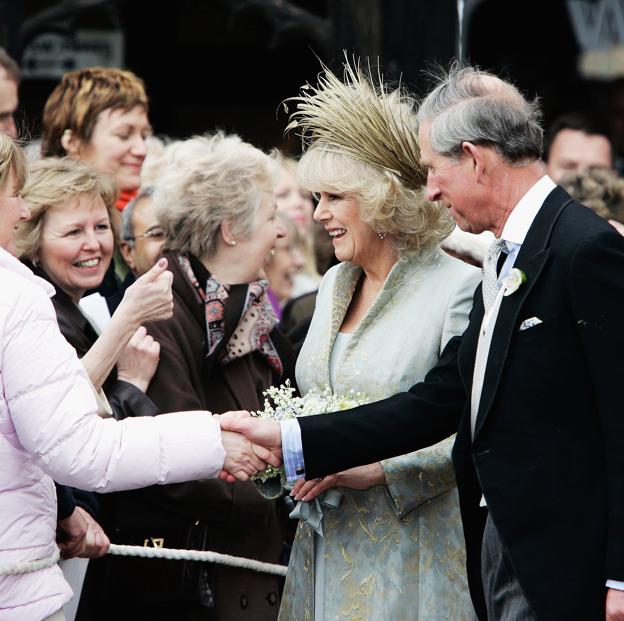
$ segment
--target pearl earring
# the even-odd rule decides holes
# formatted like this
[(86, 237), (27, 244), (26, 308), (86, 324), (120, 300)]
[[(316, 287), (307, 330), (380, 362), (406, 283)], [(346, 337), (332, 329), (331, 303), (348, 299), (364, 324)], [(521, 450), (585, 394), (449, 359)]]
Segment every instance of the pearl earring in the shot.
[(228, 240), (228, 242), (227, 242), (230, 246), (234, 246), (236, 245), (236, 241), (234, 240)]
[(385, 238), (386, 234), (385, 232), (378, 232), (378, 235), (381, 240), (383, 240)]

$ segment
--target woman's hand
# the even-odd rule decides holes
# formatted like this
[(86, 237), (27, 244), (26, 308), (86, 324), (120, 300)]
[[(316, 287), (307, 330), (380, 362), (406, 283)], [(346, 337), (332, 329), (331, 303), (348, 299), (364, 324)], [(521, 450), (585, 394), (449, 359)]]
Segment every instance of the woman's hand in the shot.
[(115, 315), (119, 314), (131, 325), (136, 329), (140, 325), (148, 322), (169, 319), (173, 313), (173, 307), (172, 284), (173, 276), (171, 272), (167, 271), (167, 260), (163, 258), (158, 261), (151, 269), (139, 278), (127, 289)]
[(377, 485), (386, 485), (385, 474), (379, 462), (371, 464), (354, 468), (332, 475), (319, 479), (308, 481), (300, 479), (296, 482), (290, 495), (294, 497), (298, 502), (300, 500), (306, 502), (312, 500), (324, 491), (333, 487), (342, 487), (360, 490), (365, 490)]
[(244, 436), (240, 433), (222, 430), (221, 434), (223, 446), (226, 453), (223, 470), (227, 477), (220, 477), (224, 480), (231, 482), (235, 480), (246, 481), (258, 472), (266, 468), (267, 462), (277, 466), (279, 462), (270, 450), (251, 442)]
[(146, 392), (150, 382), (154, 375), (158, 365), (159, 359), (160, 346), (158, 342), (154, 340), (152, 336), (148, 335), (145, 328), (141, 326), (137, 330), (122, 353), (117, 363), (117, 375), (118, 379), (131, 383), (144, 393)]
[[(81, 360), (96, 391), (99, 390), (113, 368), (118, 362), (126, 347), (141, 325), (146, 322), (171, 318), (173, 312), (172, 273), (167, 270), (167, 260), (162, 258), (127, 290), (122, 301), (98, 339)], [(141, 377), (145, 379), (145, 372)]]
[(110, 545), (109, 539), (99, 524), (93, 519), (89, 513), (80, 507), (76, 507), (74, 511), (69, 517), (57, 522), (58, 534), (58, 544), (62, 557), (66, 559), (75, 557), (88, 558), (97, 558), (106, 554)]

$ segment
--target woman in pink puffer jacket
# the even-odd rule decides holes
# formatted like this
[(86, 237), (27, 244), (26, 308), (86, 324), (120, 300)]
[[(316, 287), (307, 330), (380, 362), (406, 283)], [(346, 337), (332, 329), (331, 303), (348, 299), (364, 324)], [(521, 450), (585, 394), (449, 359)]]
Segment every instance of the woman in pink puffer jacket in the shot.
[[(23, 153), (7, 136), (0, 134), (0, 347), (0, 621), (40, 621), (52, 616), (62, 619), (61, 608), (73, 595), (54, 560), (59, 555), (56, 543), (56, 495), (53, 481), (88, 490), (110, 491), (219, 476), (223, 468), (243, 479), (262, 466), (247, 442), (235, 434), (221, 433), (217, 420), (205, 412), (198, 412), (127, 419), (120, 422), (99, 417), (92, 387), (72, 348), (60, 334), (50, 297), (54, 292), (50, 285), (37, 277), (5, 250), (13, 248), (15, 224), (30, 215), (19, 193), (26, 176), (26, 164)], [(48, 561), (48, 567), (33, 572), (7, 576), (8, 567), (39, 560)], [(164, 262), (154, 272), (153, 277), (172, 284)], [(270, 459), (266, 453), (254, 447), (257, 452)]]

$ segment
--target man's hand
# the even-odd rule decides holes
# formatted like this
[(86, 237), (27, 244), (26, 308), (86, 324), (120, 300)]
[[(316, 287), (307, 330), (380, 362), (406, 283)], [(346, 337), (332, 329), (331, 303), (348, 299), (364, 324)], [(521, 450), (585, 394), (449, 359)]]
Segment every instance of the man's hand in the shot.
[(376, 463), (354, 468), (332, 475), (327, 476), (323, 478), (307, 481), (301, 478), (296, 482), (290, 495), (294, 497), (298, 502), (300, 500), (306, 502), (312, 500), (325, 491), (333, 487), (342, 487), (360, 490), (365, 490), (376, 485), (385, 485), (386, 481), (384, 471), (380, 464)]
[(271, 465), (279, 466), (281, 462), (281, 432), (279, 422), (266, 421), (253, 417), (246, 411), (231, 411), (219, 416), (219, 421), (222, 430), (240, 432), (249, 440), (255, 444), (262, 446), (268, 449), (278, 458), (277, 463), (267, 460)]
[(618, 590), (619, 589), (607, 588), (606, 605), (606, 621), (624, 621), (624, 591)]
[(75, 557), (88, 558), (97, 558), (106, 554), (110, 545), (110, 540), (96, 521), (91, 517), (89, 513), (80, 507), (76, 507), (74, 511), (69, 517), (57, 522), (57, 541), (62, 557), (66, 559)]

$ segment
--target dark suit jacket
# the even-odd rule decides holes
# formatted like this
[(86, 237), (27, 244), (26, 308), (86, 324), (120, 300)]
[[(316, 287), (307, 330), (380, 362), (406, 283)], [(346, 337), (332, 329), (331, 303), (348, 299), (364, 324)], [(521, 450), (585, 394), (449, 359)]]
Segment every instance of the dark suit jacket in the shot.
[[(468, 571), (472, 597), (480, 619), (486, 619), (480, 575), (480, 550), (486, 510), (478, 508), (483, 491), (493, 520), (508, 551), (520, 583), (540, 620), (604, 620), (605, 579), (624, 580), (624, 402), (620, 383), (624, 377), (624, 332), (621, 325), (624, 306), (624, 239), (599, 217), (575, 202), (559, 187), (548, 196), (531, 226), (514, 266), (526, 272), (527, 282), (512, 295), (503, 298), (492, 339), (474, 438), (470, 434), (470, 397), (478, 335), (484, 312), (480, 287), (476, 290), (470, 323), (465, 333), (448, 344), (438, 364), (420, 384), (387, 400), (358, 408), (353, 412), (300, 419), (307, 479), (432, 445), (457, 429), (454, 457), (468, 556)], [(543, 323), (519, 332), (520, 323), (535, 316)]]

